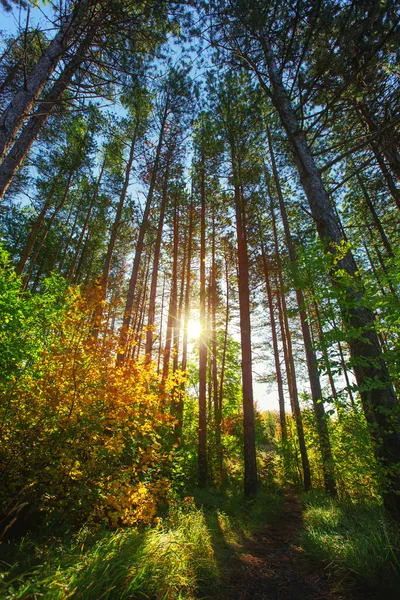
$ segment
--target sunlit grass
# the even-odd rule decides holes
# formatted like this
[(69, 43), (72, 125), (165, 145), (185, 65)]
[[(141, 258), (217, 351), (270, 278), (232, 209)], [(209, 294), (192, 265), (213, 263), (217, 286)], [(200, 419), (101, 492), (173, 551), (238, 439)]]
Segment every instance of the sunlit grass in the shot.
[[(140, 529), (129, 528), (112, 531), (84, 528), (69, 540), (46, 538), (34, 545), (33, 541), (26, 539), (13, 549), (13, 558), (8, 559), (11, 565), (2, 564), (4, 579), (0, 579), (0, 598), (7, 600), (25, 600), (32, 598), (43, 598), (51, 600), (77, 599), (81, 600), (122, 599), (186, 600), (209, 597), (218, 589), (223, 594), (223, 578), (234, 563), (235, 552), (240, 541), (273, 520), (279, 512), (282, 500), (271, 492), (261, 492), (256, 499), (246, 501), (240, 490), (212, 491), (196, 491), (194, 500), (190, 498), (172, 504), (166, 517), (154, 526)], [(3, 544), (3, 560), (7, 559), (7, 544)]]
[(165, 522), (142, 531), (129, 528), (112, 532), (103, 532), (98, 540), (87, 549), (80, 533), (69, 547), (63, 549), (59, 557), (54, 557), (55, 549), (46, 552), (41, 562), (30, 571), (19, 574), (17, 565), (9, 569), (0, 588), (0, 597), (8, 600), (38, 597), (56, 600), (71, 598), (86, 600), (120, 598), (151, 598), (165, 600), (194, 599), (196, 590), (203, 580), (212, 581), (216, 576), (215, 558), (209, 531), (202, 511), (192, 506), (188, 508), (174, 508)]
[(321, 494), (312, 493), (304, 495), (304, 526), (300, 541), (308, 554), (317, 559), (327, 561), (330, 568), (335, 571), (339, 582), (345, 585), (357, 585), (380, 593), (382, 598), (396, 597), (400, 586), (400, 529), (397, 523), (389, 521), (382, 508), (378, 503), (370, 502), (351, 503), (334, 501)]

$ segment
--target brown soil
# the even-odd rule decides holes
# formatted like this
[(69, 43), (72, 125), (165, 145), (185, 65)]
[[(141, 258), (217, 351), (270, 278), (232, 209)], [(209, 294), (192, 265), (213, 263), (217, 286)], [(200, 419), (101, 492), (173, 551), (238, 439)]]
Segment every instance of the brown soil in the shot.
[(286, 495), (283, 510), (277, 520), (262, 531), (255, 534), (249, 539), (245, 539), (239, 544), (235, 545), (235, 556), (228, 574), (223, 577), (222, 589), (217, 592), (215, 596), (207, 596), (220, 600), (343, 600), (350, 598), (335, 590), (335, 583), (323, 565), (310, 564), (305, 557), (302, 548), (298, 546), (298, 533), (301, 526), (302, 516), (301, 505), (295, 496)]

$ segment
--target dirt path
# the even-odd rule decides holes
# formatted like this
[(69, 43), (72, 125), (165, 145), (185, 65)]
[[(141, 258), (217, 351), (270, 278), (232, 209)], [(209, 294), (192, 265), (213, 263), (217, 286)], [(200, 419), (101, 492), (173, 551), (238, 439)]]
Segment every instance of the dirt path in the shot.
[(230, 573), (223, 578), (223, 590), (214, 597), (220, 600), (304, 600), (344, 600), (345, 596), (333, 592), (333, 584), (326, 570), (317, 566), (310, 566), (305, 559), (302, 549), (297, 546), (297, 536), (301, 526), (302, 512), (301, 506), (296, 497), (287, 495), (285, 499), (284, 507), (279, 519), (257, 534), (235, 546), (235, 555)]

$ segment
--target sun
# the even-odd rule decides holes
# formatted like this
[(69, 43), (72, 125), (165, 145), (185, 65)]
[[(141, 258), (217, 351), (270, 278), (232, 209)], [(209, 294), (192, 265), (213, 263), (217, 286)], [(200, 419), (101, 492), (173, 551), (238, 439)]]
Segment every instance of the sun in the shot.
[(201, 330), (201, 324), (199, 319), (191, 318), (190, 318), (187, 325), (188, 339), (191, 340), (196, 340), (200, 338)]

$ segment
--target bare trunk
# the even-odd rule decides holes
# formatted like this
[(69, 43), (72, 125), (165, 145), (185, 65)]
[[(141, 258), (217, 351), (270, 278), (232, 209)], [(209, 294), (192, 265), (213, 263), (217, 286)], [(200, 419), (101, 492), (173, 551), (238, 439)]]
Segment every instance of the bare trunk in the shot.
[(145, 235), (147, 231), (150, 212), (154, 191), (164, 137), (165, 128), (169, 107), (167, 98), (164, 110), (159, 137), (154, 163), (151, 176), (150, 185), (142, 220), (139, 230), (131, 276), (129, 284), (122, 326), (121, 329), (119, 343), (121, 350), (117, 357), (117, 362), (121, 362), (124, 357), (124, 351), (127, 341), (134, 299), (135, 291), (144, 243)]
[[(235, 202), (239, 275), (239, 295), (242, 365), (243, 414), (244, 420), (244, 491), (246, 497), (256, 494), (258, 485), (255, 443), (255, 430), (252, 373), (251, 338), (250, 303), (249, 274), (247, 239), (245, 220), (245, 211), (240, 186), (235, 184)], [(234, 153), (232, 148), (232, 165), (235, 172)], [(237, 182), (237, 173), (234, 172), (234, 177)]]
[(207, 359), (206, 318), (206, 267), (205, 263), (206, 257), (206, 212), (204, 160), (203, 152), (201, 158), (200, 184), (201, 204), (200, 231), (200, 322), (201, 326), (199, 356), (199, 409), (198, 466), (198, 481), (200, 487), (206, 487), (208, 476), (207, 445), (207, 429), (206, 406)]
[(177, 302), (177, 275), (178, 253), (178, 211), (177, 202), (175, 199), (174, 214), (173, 247), (173, 260), (171, 276), (171, 287), (167, 326), (167, 333), (164, 354), (163, 371), (162, 380), (165, 381), (168, 376), (169, 370), (171, 353), (174, 350), (173, 345), (174, 330), (176, 326)]
[(104, 173), (107, 157), (107, 153), (103, 160), (103, 161), (99, 176), (97, 180), (96, 184), (87, 212), (85, 219), (78, 241), (75, 251), (74, 257), (70, 266), (67, 276), (68, 281), (72, 281), (74, 274), (80, 251), (87, 229), (92, 212), (94, 206), (98, 198), (101, 183)]
[(162, 193), (162, 197), (157, 234), (154, 250), (154, 255), (152, 275), (150, 292), (148, 318), (147, 324), (146, 343), (145, 353), (149, 361), (151, 360), (152, 352), (156, 305), (156, 297), (159, 266), (162, 235), (167, 201), (168, 167), (165, 174)]
[(285, 411), (285, 403), (281, 368), (277, 335), (275, 317), (270, 279), (269, 270), (263, 242), (261, 241), (261, 249), (265, 281), (266, 285), (268, 305), (269, 309), (271, 330), (274, 355), (275, 367), (278, 389), (279, 406), (281, 433), (282, 440), (287, 440), (286, 418)]
[(186, 276), (185, 303), (184, 314), (184, 329), (182, 353), (182, 361), (181, 365), (182, 371), (186, 370), (187, 363), (188, 329), (188, 325), (190, 309), (191, 281), (191, 263), (192, 249), (193, 227), (193, 215), (194, 213), (193, 204), (191, 201), (190, 210), (189, 232), (188, 247), (187, 265)]
[(306, 491), (311, 488), (311, 474), (307, 451), (305, 442), (303, 426), (299, 402), (297, 384), (290, 329), (287, 313), (286, 301), (283, 282), (282, 271), (274, 212), (271, 198), (271, 212), (275, 250), (275, 257), (278, 269), (278, 280), (279, 284), (278, 291), (279, 296), (278, 307), (282, 340), (290, 398), (292, 411), (295, 420), (303, 472), (303, 484)]

